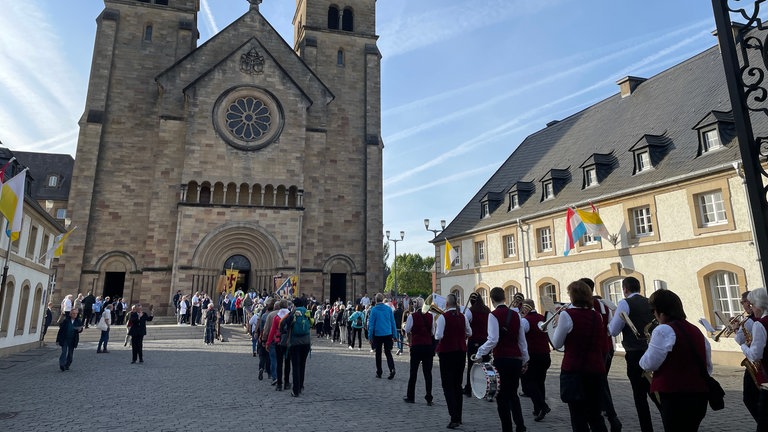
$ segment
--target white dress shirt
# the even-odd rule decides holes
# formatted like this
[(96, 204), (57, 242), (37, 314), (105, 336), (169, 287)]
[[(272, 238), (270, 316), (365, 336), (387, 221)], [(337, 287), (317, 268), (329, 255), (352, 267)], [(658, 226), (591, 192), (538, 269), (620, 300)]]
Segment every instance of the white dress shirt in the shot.
[[(654, 371), (658, 370), (665, 360), (667, 355), (674, 347), (676, 340), (676, 336), (673, 328), (666, 324), (661, 324), (653, 330), (647, 351), (642, 357), (639, 362), (640, 367), (646, 371)], [(708, 374), (712, 375), (713, 367), (711, 360), (711, 348), (707, 338), (704, 337), (707, 369)]]
[[(445, 321), (444, 314), (441, 314), (437, 319), (436, 325), (436, 329), (434, 335), (436, 340), (441, 340), (444, 335), (445, 325)], [(472, 335), (471, 327), (466, 315), (462, 315), (464, 319), (465, 323), (465, 336), (468, 337)], [(453, 308), (449, 308), (444, 311), (446, 313), (456, 309), (454, 306)]]
[[(750, 346), (748, 346), (744, 343), (741, 344), (741, 350), (749, 361), (757, 361), (762, 359), (764, 349), (766, 345), (766, 330), (762, 323), (758, 322), (754, 322), (752, 326), (752, 341)], [(762, 315), (766, 317), (766, 314)]]
[[(608, 327), (608, 331), (610, 336), (614, 337), (621, 333), (626, 323), (621, 317), (621, 311), (629, 315), (630, 311), (628, 303), (625, 298), (619, 301), (619, 302), (611, 320), (610, 321)], [(640, 294), (641, 293), (632, 293), (626, 297), (627, 299)]]
[[(499, 342), (499, 324), (497, 319), (494, 314), (489, 314), (488, 318), (487, 331), (488, 334), (486, 342), (478, 349), (477, 357), (481, 357), (490, 354)], [(529, 361), (529, 355), (527, 347), (527, 342), (525, 336), (525, 331), (523, 323), (528, 321), (520, 319), (521, 323), (518, 334), (518, 348), (521, 350), (523, 365)], [(513, 311), (515, 309), (509, 309)]]
[[(567, 312), (564, 311), (558, 314), (557, 323), (551, 342), (553, 346), (556, 350), (560, 350), (563, 347), (568, 334), (573, 330), (573, 322), (570, 316)], [(574, 308), (572, 305), (568, 308)], [(584, 309), (592, 309), (591, 307)], [(549, 324), (554, 326), (554, 323)]]

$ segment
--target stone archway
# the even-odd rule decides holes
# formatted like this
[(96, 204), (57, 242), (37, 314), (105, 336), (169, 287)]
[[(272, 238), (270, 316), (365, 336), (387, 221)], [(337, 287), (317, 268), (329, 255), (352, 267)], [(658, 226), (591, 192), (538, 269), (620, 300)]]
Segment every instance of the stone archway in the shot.
[(340, 299), (346, 303), (347, 300), (355, 300), (360, 293), (356, 293), (354, 287), (353, 275), (356, 271), (354, 263), (348, 256), (342, 255), (334, 255), (327, 260), (323, 267), (323, 290), (320, 299), (334, 301)]
[(247, 290), (274, 292), (273, 277), (280, 269), (285, 267), (285, 262), (281, 248), (276, 239), (262, 227), (256, 224), (248, 223), (229, 223), (221, 226), (211, 232), (202, 239), (194, 252), (192, 262), (192, 268), (179, 277), (190, 281), (190, 292), (195, 291), (205, 292), (214, 299), (218, 297), (217, 288), (217, 283), (227, 260), (234, 256), (241, 255), (251, 264), (247, 280)]
[(138, 269), (136, 261), (129, 253), (122, 251), (111, 251), (101, 256), (97, 261), (95, 266), (98, 272), (97, 276), (93, 280), (91, 286), (88, 290), (95, 296), (102, 295), (105, 299), (108, 295), (113, 302), (119, 298), (123, 298), (126, 303), (132, 304), (141, 297), (136, 284), (141, 285), (141, 273)]

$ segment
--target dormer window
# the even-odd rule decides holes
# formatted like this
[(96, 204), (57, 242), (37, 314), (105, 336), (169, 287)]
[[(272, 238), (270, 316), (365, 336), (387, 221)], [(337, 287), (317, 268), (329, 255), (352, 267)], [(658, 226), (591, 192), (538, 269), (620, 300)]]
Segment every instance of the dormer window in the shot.
[(481, 204), (481, 218), (485, 218), (489, 216), (490, 215), (489, 208), (489, 203), (487, 202), (485, 202)]
[(54, 175), (49, 175), (47, 181), (47, 186), (53, 188), (58, 187), (58, 176)]
[(543, 185), (543, 200), (547, 200), (550, 199), (554, 197), (554, 190), (553, 183), (550, 179), (550, 181), (544, 182)]
[(585, 187), (590, 187), (598, 184), (596, 170), (593, 166), (593, 168), (588, 168), (584, 170), (584, 179)]
[(712, 129), (707, 131), (703, 132), (702, 143), (702, 152), (706, 153), (710, 151), (720, 149), (722, 146), (720, 142), (719, 135), (717, 129)]
[(509, 196), (509, 210), (513, 210), (514, 209), (519, 208), (520, 204), (519, 203), (519, 197), (518, 193), (510, 193)]
[(649, 151), (641, 151), (636, 153), (635, 158), (636, 156), (636, 172), (642, 172), (648, 170), (652, 168), (652, 164), (651, 164)]

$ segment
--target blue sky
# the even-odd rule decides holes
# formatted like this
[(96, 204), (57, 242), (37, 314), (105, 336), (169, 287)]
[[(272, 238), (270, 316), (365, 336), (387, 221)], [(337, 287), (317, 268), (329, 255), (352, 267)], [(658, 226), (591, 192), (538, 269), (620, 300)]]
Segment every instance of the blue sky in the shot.
[[(716, 44), (711, 32), (715, 27), (710, 1), (690, 0), (599, 1), (547, 0), (379, 0), (377, 4), (379, 44), (382, 55), (382, 86), (384, 157), (384, 230), (406, 231), (405, 241), (398, 243), (398, 251), (430, 255), (435, 252), (428, 242), (434, 235), (424, 229), (423, 219), (428, 217), (437, 228), (441, 218), (450, 222), (523, 139), (552, 120), (564, 118), (618, 92), (617, 80), (629, 74), (648, 78)], [(83, 111), (96, 25), (94, 20), (103, 8), (102, 0), (27, 0), (3, 3), (0, 24), (0, 139), (9, 149), (75, 154), (78, 121)], [(246, 0), (201, 0), (199, 45), (248, 10)], [(260, 11), (292, 45), (293, 0), (264, 0)]]

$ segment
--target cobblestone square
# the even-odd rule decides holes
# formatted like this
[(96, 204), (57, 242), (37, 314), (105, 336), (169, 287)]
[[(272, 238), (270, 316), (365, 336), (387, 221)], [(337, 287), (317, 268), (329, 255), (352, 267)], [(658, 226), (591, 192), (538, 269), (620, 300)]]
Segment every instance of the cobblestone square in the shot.
[[(208, 346), (203, 343), (202, 327), (154, 325), (149, 327), (144, 350), (145, 364), (130, 364), (130, 346), (123, 347), (124, 333), (122, 329), (112, 329), (109, 354), (96, 354), (97, 329), (85, 330), (70, 371), (59, 372), (55, 331), (49, 331), (46, 347), (0, 360), (0, 431), (96, 431), (113, 430), (138, 431), (284, 430), (289, 427), (307, 431), (392, 431), (401, 432), (445, 430), (449, 420), (439, 380), (439, 364), (436, 360), (433, 372), (435, 404), (430, 408), (423, 400), (423, 378), (417, 380), (416, 404), (404, 404), (403, 398), (408, 377), (408, 355), (395, 356), (397, 373), (393, 381), (375, 378), (374, 357), (364, 343), (362, 351), (351, 351), (343, 345), (314, 337), (311, 356), (308, 360), (305, 392), (299, 398), (292, 398), (289, 391), (276, 392), (267, 378), (259, 382), (257, 358), (252, 357), (250, 340), (239, 327), (227, 326), (224, 331), (229, 341)], [(727, 391), (725, 411), (709, 411), (700, 431), (751, 430), (755, 427), (741, 401), (741, 369), (715, 366), (716, 376)], [(533, 422), (531, 400), (521, 398), (528, 431), (569, 431), (570, 427), (567, 407), (558, 400), (558, 377), (561, 354), (554, 353), (547, 385), (551, 413), (541, 423)], [(637, 431), (636, 416), (622, 358), (615, 357), (610, 379), (614, 400), (626, 432)], [(500, 431), (495, 403), (465, 397), (462, 431)], [(658, 413), (653, 413), (656, 431), (663, 430)]]

